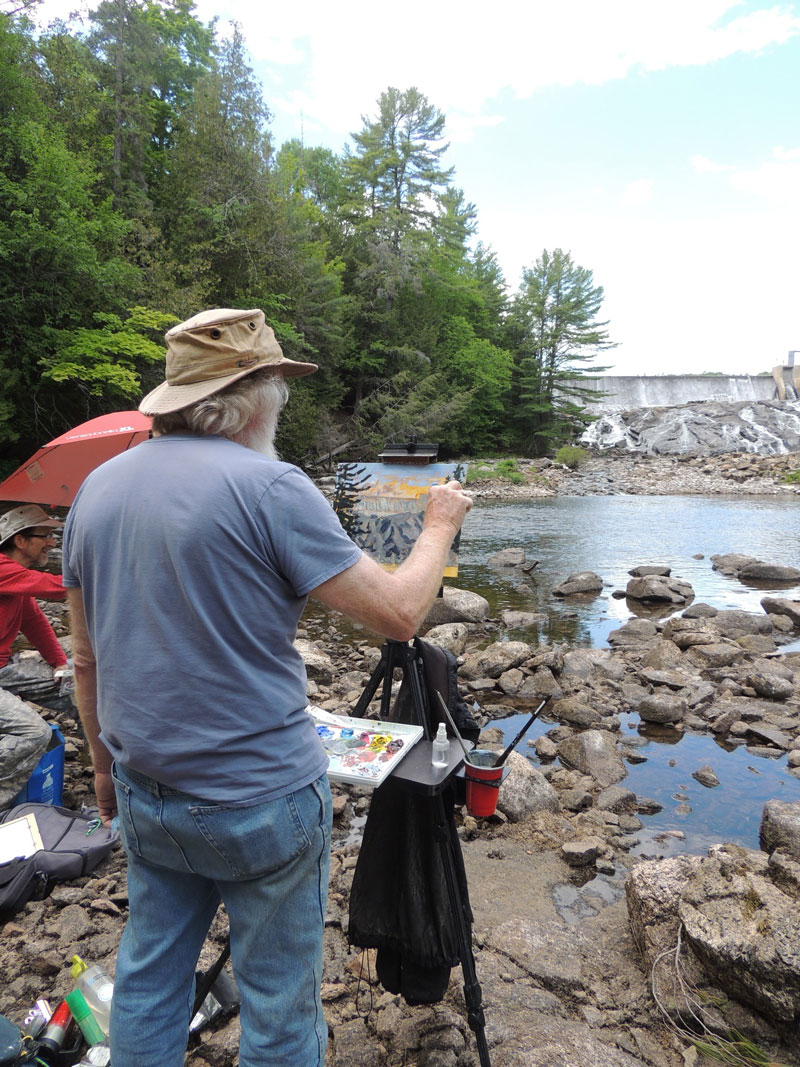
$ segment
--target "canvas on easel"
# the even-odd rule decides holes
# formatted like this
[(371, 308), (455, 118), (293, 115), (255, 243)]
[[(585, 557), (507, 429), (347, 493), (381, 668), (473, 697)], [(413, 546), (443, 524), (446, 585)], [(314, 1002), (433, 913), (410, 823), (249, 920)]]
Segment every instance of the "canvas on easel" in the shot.
[[(334, 500), (334, 507), (345, 531), (360, 548), (389, 571), (397, 568), (408, 556), (421, 531), (430, 486), (455, 480), (463, 481), (466, 475), (466, 465), (455, 463), (428, 463), (423, 465), (399, 462), (383, 463), (356, 463), (338, 464)], [(458, 570), (458, 535), (451, 546), (444, 577), (456, 577)]]

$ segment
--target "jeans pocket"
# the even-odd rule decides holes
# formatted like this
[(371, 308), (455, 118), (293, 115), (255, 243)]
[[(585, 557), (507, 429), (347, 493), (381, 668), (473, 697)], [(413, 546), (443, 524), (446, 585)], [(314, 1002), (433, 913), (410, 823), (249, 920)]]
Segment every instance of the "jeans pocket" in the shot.
[(190, 805), (187, 810), (197, 829), (228, 870), (216, 876), (239, 880), (261, 877), (282, 869), (308, 849), (311, 840), (298, 810), (294, 793), (271, 801), (240, 805)]
[(123, 846), (126, 852), (141, 856), (140, 844), (135, 829), (131, 811), (131, 790), (127, 783), (121, 780), (116, 771), (116, 765), (112, 763), (111, 772), (116, 794), (120, 834)]

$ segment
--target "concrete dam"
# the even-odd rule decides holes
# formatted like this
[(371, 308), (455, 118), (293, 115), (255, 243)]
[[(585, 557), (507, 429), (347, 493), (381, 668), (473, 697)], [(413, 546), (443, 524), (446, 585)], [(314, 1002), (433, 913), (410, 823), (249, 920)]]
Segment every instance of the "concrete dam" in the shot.
[(581, 443), (602, 449), (613, 448), (652, 454), (715, 454), (729, 452), (775, 454), (800, 451), (800, 368), (794, 368), (793, 352), (788, 365), (775, 367), (771, 375), (696, 375), (600, 376), (582, 378), (581, 385), (597, 395), (597, 402), (587, 400), (586, 409), (596, 417), (581, 437)]
[(582, 379), (581, 384), (592, 389), (599, 397), (591, 402), (590, 410), (597, 412), (630, 410), (640, 408), (669, 407), (705, 401), (732, 403), (740, 401), (776, 401), (781, 399), (776, 381), (772, 375), (749, 376), (675, 375), (652, 376), (601, 376)]

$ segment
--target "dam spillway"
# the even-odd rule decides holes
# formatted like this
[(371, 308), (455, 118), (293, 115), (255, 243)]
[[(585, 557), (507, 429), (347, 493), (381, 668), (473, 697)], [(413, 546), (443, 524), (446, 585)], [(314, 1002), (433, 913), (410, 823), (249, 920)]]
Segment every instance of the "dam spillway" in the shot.
[[(779, 454), (800, 450), (800, 384), (795, 367), (776, 368), (772, 375), (704, 375), (600, 376), (582, 378), (580, 384), (587, 392), (584, 407), (594, 417), (579, 440), (584, 444), (601, 449), (616, 448), (649, 454), (715, 454), (727, 452), (747, 452), (759, 454)], [(589, 390), (598, 397), (595, 403)]]
[(667, 375), (645, 376), (602, 376), (581, 378), (580, 385), (598, 394), (597, 400), (591, 399), (587, 405), (592, 413), (619, 411), (659, 407), (674, 407), (703, 401), (721, 403), (777, 401), (781, 399), (776, 381), (772, 375)]

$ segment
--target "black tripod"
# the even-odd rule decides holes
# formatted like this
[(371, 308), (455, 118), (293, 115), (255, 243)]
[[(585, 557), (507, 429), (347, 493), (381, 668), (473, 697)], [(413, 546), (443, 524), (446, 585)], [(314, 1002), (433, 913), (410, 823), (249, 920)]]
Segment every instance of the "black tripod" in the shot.
[(475, 1036), (481, 1067), (491, 1067), (486, 1036), (481, 987), (477, 979), (471, 940), (471, 913), (466, 893), (466, 880), (461, 887), (456, 872), (463, 869), (458, 838), (452, 830), (452, 815), (449, 819), (444, 792), (463, 760), (456, 743), (452, 743), (447, 770), (439, 770), (431, 765), (430, 743), (434, 734), (434, 725), (424, 686), (424, 672), (421, 658), (414, 644), (389, 640), (382, 646), (380, 659), (355, 707), (354, 716), (363, 718), (370, 703), (381, 685), (380, 718), (388, 722), (391, 718), (392, 683), (395, 669), (399, 669), (410, 690), (410, 706), (403, 707), (414, 723), (423, 727), (423, 737), (399, 765), (391, 777), (397, 786), (431, 798), (432, 831), (439, 849), (442, 870), (454, 926), (464, 981), (463, 988), (469, 1025)]

